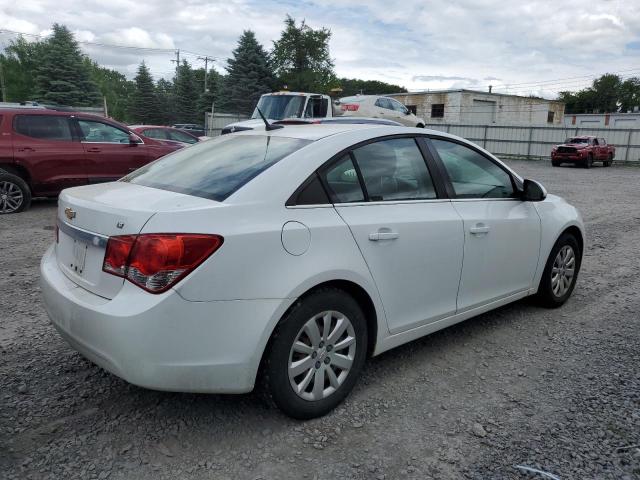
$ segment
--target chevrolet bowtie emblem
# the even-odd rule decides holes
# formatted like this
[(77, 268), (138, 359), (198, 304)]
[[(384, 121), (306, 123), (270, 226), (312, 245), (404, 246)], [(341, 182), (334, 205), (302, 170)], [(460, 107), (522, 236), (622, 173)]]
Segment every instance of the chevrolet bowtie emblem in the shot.
[(76, 211), (68, 207), (64, 209), (65, 215), (69, 220), (71, 220), (76, 217)]

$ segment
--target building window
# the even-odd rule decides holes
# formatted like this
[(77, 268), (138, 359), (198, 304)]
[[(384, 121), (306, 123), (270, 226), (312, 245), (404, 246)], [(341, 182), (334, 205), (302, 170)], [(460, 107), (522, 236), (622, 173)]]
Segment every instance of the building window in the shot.
[(556, 112), (550, 111), (548, 112), (547, 123), (553, 123), (554, 121), (554, 113)]
[(431, 118), (443, 118), (444, 116), (444, 104), (432, 104), (431, 109)]
[(417, 115), (417, 106), (415, 105), (406, 105), (407, 109), (414, 115)]

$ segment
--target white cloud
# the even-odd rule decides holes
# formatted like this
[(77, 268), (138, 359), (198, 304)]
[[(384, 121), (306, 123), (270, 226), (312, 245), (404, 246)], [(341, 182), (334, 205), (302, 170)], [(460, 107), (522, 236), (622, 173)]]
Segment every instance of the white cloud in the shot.
[[(636, 0), (610, 0), (585, 4), (583, 0), (520, 0), (512, 2), (493, 0), (383, 0), (310, 0), (303, 2), (268, 0), (165, 0), (154, 2), (131, 0), (27, 0), (0, 7), (0, 24), (10, 29), (34, 33), (48, 30), (53, 22), (64, 23), (84, 41), (167, 49), (181, 48), (183, 58), (198, 65), (194, 52), (217, 57), (215, 67), (221, 72), (243, 29), (252, 29), (267, 50), (279, 36), (286, 13), (315, 27), (326, 26), (332, 30), (331, 51), (338, 75), (382, 80), (402, 85), (410, 89), (463, 87), (468, 88), (486, 88), (492, 83), (495, 91), (506, 91), (505, 84), (516, 84), (507, 91), (552, 95), (559, 90), (583, 87), (589, 83), (589, 78), (541, 83), (546, 80), (627, 70), (637, 66), (637, 52), (624, 46), (640, 39), (640, 2)], [(170, 76), (175, 68), (172, 52), (117, 49), (83, 45), (84, 49), (99, 62), (131, 75), (140, 61), (145, 60), (156, 76)]]

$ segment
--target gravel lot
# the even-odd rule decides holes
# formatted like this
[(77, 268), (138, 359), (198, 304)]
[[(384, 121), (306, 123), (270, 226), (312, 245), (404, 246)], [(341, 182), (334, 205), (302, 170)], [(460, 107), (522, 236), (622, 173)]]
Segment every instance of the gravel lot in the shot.
[(341, 407), (327, 417), (307, 422), (296, 422), (267, 407), (258, 395), (226, 396), (160, 393), (131, 386), (83, 359), (57, 335), (43, 310), (38, 285), (38, 261), (53, 237), (55, 202), (38, 200), (27, 213), (0, 217), (0, 478), (221, 479), (460, 479), (528, 479), (514, 465), (524, 465), (550, 472), (562, 479), (640, 479), (640, 257), (637, 252), (640, 235), (640, 168), (551, 168), (549, 163), (512, 161), (512, 165), (523, 175), (543, 181), (549, 191), (564, 196), (581, 210), (588, 228), (588, 247), (575, 294), (561, 310), (544, 310), (525, 300), (481, 316), (371, 359), (355, 391)]

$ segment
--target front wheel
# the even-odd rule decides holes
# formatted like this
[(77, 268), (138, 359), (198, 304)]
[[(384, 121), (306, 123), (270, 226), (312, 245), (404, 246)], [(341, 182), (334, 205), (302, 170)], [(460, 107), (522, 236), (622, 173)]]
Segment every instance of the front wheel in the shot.
[(28, 208), (31, 202), (31, 192), (26, 182), (21, 178), (3, 170), (0, 174), (0, 214), (18, 213)]
[(606, 161), (603, 162), (603, 165), (606, 167), (610, 167), (612, 163), (613, 159), (613, 158), (612, 154), (609, 154)]
[(585, 158), (584, 164), (584, 168), (590, 169), (593, 165), (593, 155), (591, 154), (590, 153), (586, 159)]
[(284, 413), (296, 419), (310, 419), (324, 415), (340, 404), (353, 388), (362, 369), (367, 354), (367, 329), (365, 317), (357, 302), (343, 290), (329, 288), (318, 290), (301, 299), (281, 321), (274, 332), (262, 371), (265, 391)]
[(570, 296), (575, 286), (581, 263), (581, 252), (577, 241), (575, 237), (568, 233), (564, 233), (557, 241), (551, 251), (546, 263), (538, 289), (537, 298), (542, 305), (551, 308), (556, 308), (565, 303)]

